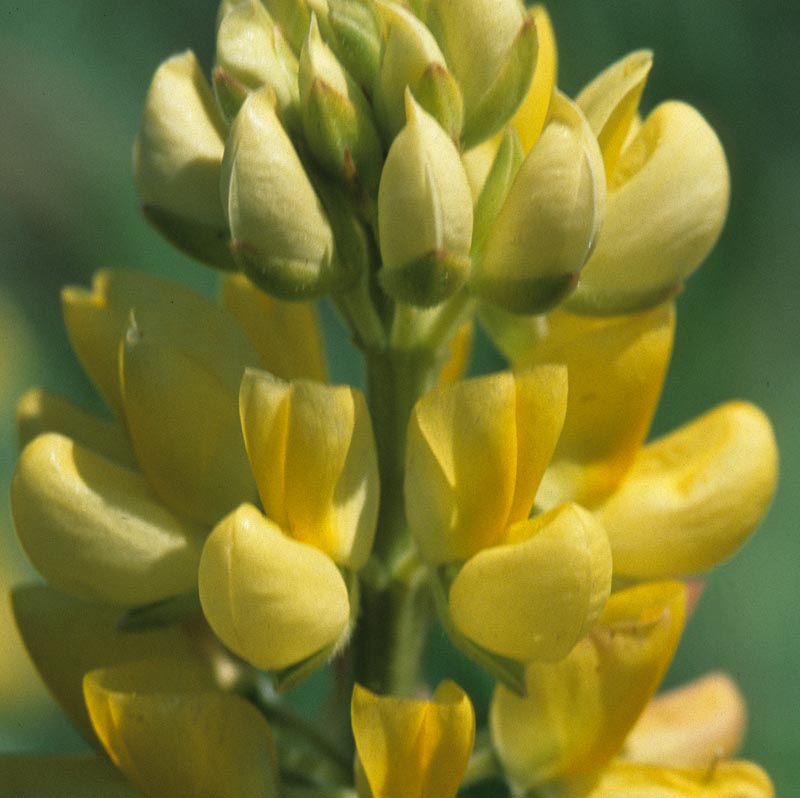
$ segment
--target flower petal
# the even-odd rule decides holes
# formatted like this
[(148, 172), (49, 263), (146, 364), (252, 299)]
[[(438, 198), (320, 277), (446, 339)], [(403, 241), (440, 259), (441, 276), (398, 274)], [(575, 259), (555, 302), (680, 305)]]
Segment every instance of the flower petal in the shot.
[(270, 798), (277, 796), (277, 765), (270, 730), (262, 715), (250, 704), (238, 696), (217, 691), (205, 680), (204, 675), (178, 662), (160, 659), (93, 671), (84, 680), (86, 703), (96, 730), (112, 760), (132, 782), (149, 795), (201, 795), (217, 798), (236, 795)]
[(560, 432), (566, 405), (566, 370), (559, 366), (545, 366), (517, 373), (504, 372), (437, 388), (423, 397), (415, 406), (409, 423), (405, 489), (406, 513), (411, 527), (426, 559), (434, 564), (465, 560), (483, 548), (504, 542), (510, 525), (529, 516), (535, 492)]
[(597, 511), (608, 533), (613, 552), (615, 573), (641, 579), (696, 573), (707, 569), (729, 556), (746, 538), (764, 514), (774, 491), (777, 475), (777, 450), (770, 422), (760, 410), (746, 402), (730, 402), (715, 409), (641, 450), (621, 485)]
[(743, 740), (746, 722), (746, 709), (743, 697), (731, 677), (721, 673), (713, 673), (655, 697), (647, 707), (626, 740), (623, 756), (627, 760), (666, 767), (697, 768), (712, 768), (715, 763), (733, 756), (739, 748)]
[(684, 621), (685, 587), (677, 581), (646, 584), (612, 594), (598, 623), (563, 661), (552, 664), (531, 664), (526, 673), (527, 696), (522, 699), (502, 686), (496, 689), (491, 705), (490, 722), (494, 744), (512, 782), (520, 789), (552, 782), (565, 789), (574, 784), (586, 784), (619, 751), (628, 732), (656, 689), (675, 651)]
[(256, 667), (277, 671), (294, 664), (337, 642), (347, 630), (350, 616), (350, 604), (346, 585), (334, 562), (317, 548), (294, 540), (252, 506), (244, 504), (218, 524), (206, 542), (199, 569), (199, 590), (204, 613), (215, 632), (227, 646)]
[(453, 798), (463, 775), (474, 743), (475, 723), (473, 708), (466, 693), (453, 682), (445, 681), (440, 684), (430, 701), (377, 696), (356, 683), (352, 699), (352, 724), (359, 758), (375, 798)]
[(611, 552), (605, 532), (592, 514), (577, 505), (563, 505), (554, 510), (514, 525), (508, 535), (514, 542), (480, 551), (465, 564), (451, 586), (449, 600), (452, 617), (463, 634), (492, 652), (521, 661), (562, 659), (597, 620), (608, 597), (611, 585)]
[(152, 602), (188, 591), (195, 585), (203, 531), (181, 521), (156, 501), (141, 475), (85, 448), (58, 433), (46, 433), (37, 438), (22, 452), (12, 484), (12, 507), (17, 533), (30, 559), (43, 576), (55, 587), (77, 597), (130, 606)]

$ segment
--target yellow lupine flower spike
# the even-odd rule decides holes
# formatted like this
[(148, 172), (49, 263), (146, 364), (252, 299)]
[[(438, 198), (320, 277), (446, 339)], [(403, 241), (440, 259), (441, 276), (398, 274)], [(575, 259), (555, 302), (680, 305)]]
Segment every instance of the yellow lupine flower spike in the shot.
[(623, 755), (626, 760), (666, 767), (707, 768), (734, 755), (743, 741), (747, 714), (744, 699), (734, 681), (724, 673), (712, 673), (690, 683), (661, 694), (651, 701), (626, 739)]
[(514, 374), (507, 371), (434, 389), (417, 403), (409, 421), (405, 489), (407, 519), (426, 560), (434, 565), (465, 560), (482, 549), (505, 542), (509, 526), (529, 516), (536, 489), (558, 439), (567, 403), (567, 370), (558, 366), (544, 366)]
[(352, 726), (359, 758), (371, 790), (371, 798), (454, 798), (474, 745), (475, 725), (474, 711), (466, 693), (453, 682), (443, 681), (429, 701), (379, 696), (356, 684), (352, 696)]
[(275, 798), (278, 794), (276, 757), (269, 726), (258, 710), (241, 697), (215, 690), (203, 673), (179, 660), (158, 659), (93, 671), (83, 680), (86, 703), (96, 731), (111, 759), (128, 778), (148, 796), (200, 795), (215, 798), (237, 795), (259, 798)]
[(521, 698), (502, 686), (497, 686), (489, 713), (493, 742), (511, 781), (519, 790), (550, 783), (566, 789), (571, 785), (590, 783), (613, 756), (622, 748), (625, 737), (656, 689), (675, 651), (684, 624), (685, 587), (679, 582), (646, 583), (611, 595), (598, 624), (561, 662), (550, 664), (529, 664), (526, 675), (527, 697)]
[(707, 569), (729, 556), (746, 538), (763, 516), (774, 491), (777, 478), (777, 450), (771, 424), (761, 410), (745, 402), (731, 402), (717, 408), (642, 449), (619, 487), (596, 511), (607, 530), (613, 551), (615, 573), (642, 579), (697, 573)]
[(358, 390), (347, 386), (330, 386), (303, 380), (287, 383), (265, 372), (249, 369), (243, 378), (240, 394), (240, 413), (246, 446), (266, 515), (293, 538), (316, 547), (340, 565), (356, 570), (364, 565), (369, 555), (376, 527), (379, 489), (377, 459), (371, 422), (364, 397)]

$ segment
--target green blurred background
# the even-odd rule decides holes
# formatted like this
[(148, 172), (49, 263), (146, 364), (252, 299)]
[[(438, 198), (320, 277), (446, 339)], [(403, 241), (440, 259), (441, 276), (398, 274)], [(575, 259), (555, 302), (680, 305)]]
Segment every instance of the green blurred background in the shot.
[[(645, 110), (664, 99), (680, 97), (698, 106), (717, 130), (729, 155), (732, 177), (732, 204), (728, 224), (716, 251), (680, 299), (677, 344), (654, 432), (666, 431), (727, 398), (742, 397), (760, 404), (774, 420), (782, 455), (782, 482), (768, 519), (741, 553), (713, 574), (668, 678), (671, 684), (720, 667), (736, 676), (749, 702), (752, 720), (744, 754), (762, 763), (774, 777), (779, 796), (800, 795), (800, 675), (800, 624), (797, 620), (800, 499), (796, 476), (800, 467), (800, 374), (798, 370), (800, 275), (800, 117), (797, 56), (800, 39), (800, 6), (744, 0), (557, 0), (549, 6), (560, 45), (560, 86), (573, 94), (601, 68), (633, 48), (653, 48), (655, 63), (644, 99)], [(130, 150), (150, 76), (163, 57), (192, 47), (206, 66), (210, 65), (216, 0), (140, 0), (134, 3), (99, 0), (40, 0), (26, 4), (0, 0), (0, 283), (0, 580), (6, 585), (32, 575), (12, 535), (6, 495), (15, 456), (13, 401), (26, 386), (37, 383), (93, 406), (97, 404), (68, 347), (61, 323), (58, 296), (63, 283), (86, 283), (100, 266), (127, 265), (167, 273), (211, 290), (214, 277), (164, 245), (138, 215), (131, 177)], [(78, 750), (82, 746), (28, 667), (3, 601), (0, 607), (0, 750)], [(333, 351), (335, 378), (350, 379), (358, 372), (347, 351)], [(490, 353), (481, 349), (482, 368), (492, 363)]]

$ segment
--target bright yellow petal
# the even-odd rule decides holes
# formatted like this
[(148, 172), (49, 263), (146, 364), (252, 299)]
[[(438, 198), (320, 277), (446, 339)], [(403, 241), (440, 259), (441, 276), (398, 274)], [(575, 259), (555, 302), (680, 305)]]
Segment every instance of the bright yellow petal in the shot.
[(439, 384), (443, 385), (455, 383), (462, 378), (467, 370), (472, 349), (473, 334), (474, 330), (472, 321), (468, 321), (460, 326), (448, 344), (446, 351), (446, 359), (439, 374)]
[(126, 422), (139, 465), (154, 492), (173, 511), (196, 522), (210, 526), (243, 501), (255, 500), (256, 490), (243, 442), (238, 410), (238, 384), (226, 384), (217, 373), (199, 358), (132, 322), (121, 349), (120, 369)]
[(514, 525), (508, 535), (514, 542), (480, 551), (466, 563), (452, 584), (449, 596), (450, 610), (454, 621), (463, 634), (492, 652), (524, 662), (537, 660), (554, 661), (562, 659), (592, 626), (599, 616), (610, 592), (612, 566), (610, 549), (605, 532), (592, 514), (577, 505), (563, 505), (551, 511)]
[(204, 613), (215, 632), (227, 646), (256, 667), (277, 671), (294, 664), (337, 642), (347, 630), (350, 614), (350, 606), (346, 585), (334, 562), (318, 549), (290, 538), (253, 506), (243, 505), (218, 524), (206, 542), (199, 569), (199, 590)]
[(18, 536), (35, 567), (55, 587), (77, 597), (129, 606), (148, 603), (186, 592), (194, 587), (203, 531), (180, 520), (157, 502), (141, 475), (91, 451), (56, 433), (45, 433), (37, 438), (22, 452), (12, 484), (12, 508)]
[(330, 386), (304, 380), (286, 383), (268, 373), (251, 369), (245, 374), (240, 391), (240, 411), (246, 447), (266, 514), (293, 538), (318, 548), (340, 564), (355, 569), (362, 567), (369, 555), (376, 526), (379, 489), (377, 459), (371, 422), (364, 397), (358, 390), (347, 386)]
[(286, 380), (301, 378), (311, 379), (323, 382), (327, 381), (327, 372), (318, 317), (313, 304), (306, 302), (286, 302), (271, 297), (257, 288), (244, 275), (226, 275), (223, 285), (223, 304), (237, 320), (246, 332), (259, 355), (261, 367)]
[(758, 408), (743, 402), (729, 402), (642, 449), (621, 485), (598, 510), (612, 546), (615, 573), (641, 579), (693, 573), (706, 570), (727, 557), (743, 542), (763, 516), (774, 491), (777, 475), (777, 450), (770, 422)]
[(542, 320), (538, 336), (530, 336), (526, 351), (517, 351), (519, 364), (562, 363), (568, 368), (569, 388), (567, 411), (562, 434), (537, 496), (539, 506), (550, 507), (564, 501), (575, 501), (590, 506), (606, 496), (615, 488), (631, 465), (647, 434), (661, 391), (672, 347), (675, 322), (674, 306), (670, 303), (647, 312), (631, 316), (595, 318), (555, 311)]
[(129, 781), (105, 759), (91, 755), (60, 755), (4, 754), (0, 756), (0, 795), (10, 798), (88, 798), (135, 798), (141, 794)]
[(355, 684), (352, 700), (352, 722), (359, 758), (375, 798), (453, 798), (463, 775), (473, 747), (475, 727), (474, 713), (468, 697), (454, 682), (441, 682), (431, 701), (379, 696)]
[(460, 382), (431, 391), (416, 404), (409, 424), (405, 490), (406, 510), (409, 523), (427, 560), (435, 564), (466, 559), (481, 549), (504, 542), (508, 526), (529, 516), (536, 490), (561, 429), (566, 402), (566, 370), (556, 366), (546, 366), (514, 374), (506, 372)]
[[(603, 775), (600, 781), (590, 793), (581, 792), (580, 798), (661, 798), (773, 798), (775, 793), (769, 777), (757, 766), (748, 762), (724, 762), (709, 768), (694, 770), (678, 770), (631, 763), (615, 762)], [(568, 794), (566, 798), (579, 798), (579, 796)]]
[(82, 686), (83, 676), (90, 670), (158, 655), (168, 651), (173, 655), (188, 660), (196, 656), (189, 632), (180, 626), (138, 631), (134, 633), (118, 631), (121, 614), (119, 608), (83, 601), (69, 597), (47, 586), (30, 584), (13, 589), (11, 599), (16, 623), (29, 655), (45, 683), (87, 740), (94, 741), (95, 735), (85, 707)]
[(556, 82), (557, 70), (557, 47), (551, 21), (544, 5), (534, 5), (531, 10), (536, 27), (538, 42), (538, 52), (535, 71), (528, 93), (511, 121), (526, 152), (530, 150), (537, 140), (544, 126)]
[(558, 663), (529, 665), (526, 675), (527, 697), (521, 698), (501, 686), (496, 689), (490, 710), (490, 723), (494, 744), (512, 782), (521, 789), (550, 782), (564, 787), (589, 781), (621, 748), (630, 729), (656, 689), (674, 653), (684, 622), (685, 588), (680, 582), (662, 582), (643, 585), (612, 594), (599, 622), (565, 659)]
[(666, 767), (709, 768), (716, 762), (732, 757), (738, 750), (743, 740), (746, 722), (746, 706), (742, 695), (731, 678), (723, 673), (713, 673), (658, 696), (651, 701), (627, 738), (623, 754), (627, 760)]
[(58, 432), (77, 441), (82, 445), (124, 466), (135, 467), (135, 458), (125, 431), (119, 423), (93, 415), (65, 398), (39, 389), (31, 389), (22, 396), (17, 405), (17, 424), (19, 448), (23, 448), (42, 432)]
[(148, 795), (168, 796), (199, 795), (220, 798), (236, 795), (269, 798), (277, 795), (277, 767), (270, 729), (262, 715), (240, 696), (214, 691), (197, 672), (171, 660), (149, 660), (131, 665), (92, 671), (84, 680), (86, 703), (97, 733), (112, 760), (128, 778)]

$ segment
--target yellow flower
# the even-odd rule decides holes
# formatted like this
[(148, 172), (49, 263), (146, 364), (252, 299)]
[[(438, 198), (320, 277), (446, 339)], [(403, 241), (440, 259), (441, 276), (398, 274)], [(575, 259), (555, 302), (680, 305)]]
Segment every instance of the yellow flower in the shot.
[[(269, 321), (249, 318), (242, 329), (230, 314), (187, 289), (143, 274), (104, 270), (96, 276), (92, 290), (66, 289), (63, 296), (65, 318), (72, 345), (86, 370), (118, 418), (113, 423), (96, 418), (67, 401), (38, 392), (27, 395), (20, 405), (20, 432), (24, 448), (12, 486), (12, 504), (18, 535), (35, 566), (52, 585), (74, 596), (131, 606), (158, 601), (194, 588), (203, 538), (209, 527), (240, 502), (254, 499), (256, 492), (241, 435), (238, 410), (238, 386), (246, 366), (262, 363), (246, 332), (269, 331)], [(322, 360), (312, 352), (316, 338), (312, 316), (295, 309), (283, 311), (311, 333), (300, 358), (313, 374)], [(233, 309), (247, 312), (261, 302), (254, 289), (237, 280), (231, 282), (228, 303)]]
[(452, 681), (441, 682), (430, 701), (378, 696), (356, 684), (352, 696), (352, 725), (360, 764), (363, 770), (370, 789), (361, 792), (362, 798), (454, 798), (471, 753), (475, 734), (475, 722), (473, 708), (467, 695)]
[(521, 661), (562, 658), (598, 617), (610, 589), (611, 561), (606, 535), (599, 523), (578, 504), (565, 504), (529, 520), (536, 490), (558, 439), (566, 405), (566, 374), (560, 366), (542, 366), (515, 374), (502, 373), (436, 389), (417, 402), (409, 426), (405, 490), (407, 518), (424, 558), (433, 566), (445, 566), (447, 613), (460, 633), (490, 652)]
[(678, 795), (724, 798), (735, 793), (754, 798), (772, 798), (770, 781), (754, 764), (718, 761), (735, 754), (743, 729), (743, 702), (731, 682), (721, 677), (711, 677), (650, 702), (676, 648), (684, 623), (685, 589), (679, 582), (648, 583), (612, 594), (598, 623), (561, 663), (529, 665), (526, 674), (526, 697), (519, 697), (500, 685), (496, 690), (491, 705), (490, 720), (493, 742), (510, 780), (518, 790), (544, 789), (565, 798), (636, 798), (644, 794), (666, 798)]
[(568, 369), (570, 390), (563, 430), (535, 501), (539, 507), (551, 507), (565, 501), (577, 501), (594, 511), (607, 531), (613, 554), (615, 574), (636, 579), (654, 579), (703, 572), (730, 555), (748, 536), (765, 512), (776, 485), (777, 452), (771, 425), (762, 412), (746, 402), (728, 402), (658, 440), (644, 445), (665, 375), (674, 333), (674, 309), (670, 303), (629, 316), (599, 318), (575, 315), (563, 310), (529, 320), (498, 316), (485, 317), (507, 355), (520, 367), (541, 363), (562, 363)]
[(200, 564), (199, 587), (203, 611), (215, 632), (229, 648), (259, 668), (282, 670), (317, 654), (326, 659), (347, 637), (357, 605), (346, 576), (362, 567), (369, 556), (377, 520), (378, 496), (378, 469), (371, 423), (363, 396), (355, 389), (305, 381), (284, 382), (267, 373), (249, 369), (242, 382), (240, 396), (241, 421), (247, 450), (266, 516), (253, 506), (245, 503), (218, 523), (206, 543)]

